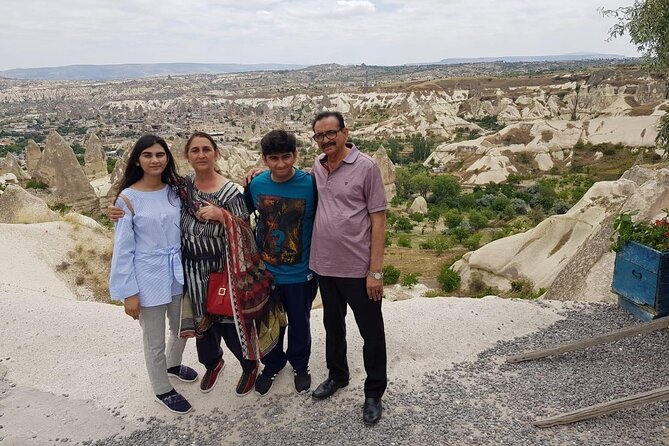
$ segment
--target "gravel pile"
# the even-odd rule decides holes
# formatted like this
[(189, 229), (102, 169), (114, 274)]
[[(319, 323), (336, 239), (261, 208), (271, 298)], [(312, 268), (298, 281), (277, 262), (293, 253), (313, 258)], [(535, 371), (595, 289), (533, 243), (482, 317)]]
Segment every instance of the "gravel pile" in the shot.
[(471, 362), (457, 364), (451, 369), (434, 372), (421, 378), (391, 382), (384, 400), (384, 416), (378, 426), (369, 429), (361, 423), (362, 389), (346, 388), (329, 400), (315, 403), (308, 395), (287, 407), (284, 398), (270, 396), (261, 400), (254, 411), (246, 410), (233, 419), (221, 413), (188, 416), (179, 420), (178, 425), (150, 420), (147, 429), (134, 432), (128, 437), (116, 437), (84, 444), (97, 446), (120, 445), (167, 445), (171, 446), (232, 444), (249, 445), (383, 444), (388, 445), (603, 445), (669, 445), (669, 403), (657, 403), (570, 425), (546, 429), (534, 428), (532, 422), (536, 419), (664, 386), (669, 384), (669, 361), (666, 353), (669, 342), (669, 333), (665, 330), (551, 358), (510, 365), (502, 363), (505, 357), (519, 352), (605, 333), (637, 322), (613, 304), (575, 303), (563, 314), (567, 317), (545, 330), (508, 342), (500, 342)]

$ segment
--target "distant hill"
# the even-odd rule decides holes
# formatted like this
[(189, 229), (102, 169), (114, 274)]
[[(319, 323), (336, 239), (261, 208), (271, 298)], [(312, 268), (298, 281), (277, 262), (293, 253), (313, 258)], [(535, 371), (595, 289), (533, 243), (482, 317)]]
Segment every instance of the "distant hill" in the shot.
[(524, 56), (510, 56), (490, 57), (468, 58), (447, 58), (436, 62), (414, 63), (408, 65), (446, 65), (455, 64), (478, 63), (505, 62), (511, 63), (516, 62), (571, 61), (580, 60), (613, 59), (630, 59), (630, 57), (622, 55), (614, 54), (586, 53), (568, 53), (570, 54), (554, 55)]
[(190, 63), (161, 63), (157, 64), (129, 64), (107, 65), (73, 65), (57, 67), (51, 67), (16, 69), (0, 71), (0, 77), (15, 79), (36, 80), (106, 80), (129, 79), (174, 75), (237, 73), (240, 72), (294, 70), (306, 67), (306, 65), (282, 64), (212, 64)]

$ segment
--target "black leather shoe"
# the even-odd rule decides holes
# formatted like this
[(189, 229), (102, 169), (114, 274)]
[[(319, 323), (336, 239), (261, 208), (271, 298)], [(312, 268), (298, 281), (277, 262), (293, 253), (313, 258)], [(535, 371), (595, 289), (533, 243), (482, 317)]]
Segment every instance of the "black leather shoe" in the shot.
[(381, 398), (366, 398), (364, 403), (363, 410), (363, 421), (365, 425), (370, 426), (377, 424), (381, 417), (382, 413), (382, 407)]
[(339, 389), (347, 386), (349, 381), (343, 382), (338, 382), (332, 379), (328, 378), (317, 387), (312, 394), (312, 397), (316, 399), (325, 399), (331, 396)]

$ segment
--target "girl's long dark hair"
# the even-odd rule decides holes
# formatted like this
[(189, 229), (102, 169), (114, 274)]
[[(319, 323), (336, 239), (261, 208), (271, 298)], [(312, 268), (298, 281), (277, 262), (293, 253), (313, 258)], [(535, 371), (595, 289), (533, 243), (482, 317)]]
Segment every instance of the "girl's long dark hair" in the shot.
[(121, 192), (143, 178), (144, 172), (139, 163), (139, 159), (142, 152), (146, 149), (156, 144), (160, 145), (165, 151), (168, 158), (167, 164), (161, 175), (162, 182), (170, 185), (173, 191), (180, 184), (181, 178), (178, 174), (177, 168), (172, 154), (165, 140), (159, 136), (148, 134), (139, 138), (135, 144), (128, 159), (123, 176), (119, 184), (114, 202), (115, 202)]

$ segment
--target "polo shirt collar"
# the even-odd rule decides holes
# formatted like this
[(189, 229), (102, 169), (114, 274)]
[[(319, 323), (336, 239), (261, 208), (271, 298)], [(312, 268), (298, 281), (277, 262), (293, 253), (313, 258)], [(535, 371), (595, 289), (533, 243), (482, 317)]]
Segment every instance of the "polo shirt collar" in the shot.
[(357, 159), (360, 153), (356, 146), (354, 144), (350, 143), (346, 143), (346, 145), (350, 150), (350, 152), (343, 160), (344, 163), (350, 164), (354, 163)]
[[(347, 142), (346, 145), (350, 150), (349, 154), (342, 160), (345, 163), (350, 164), (354, 163), (357, 159), (360, 153), (355, 145)], [(321, 164), (325, 166), (327, 163), (327, 155), (321, 153), (319, 160)]]

